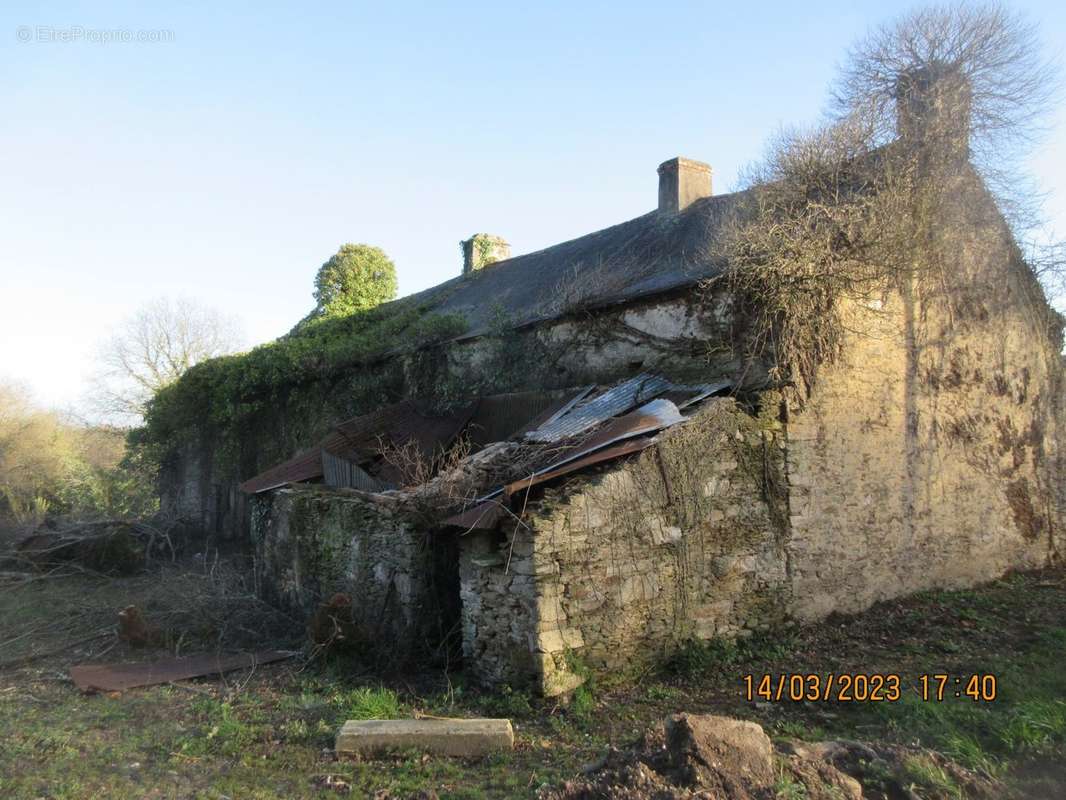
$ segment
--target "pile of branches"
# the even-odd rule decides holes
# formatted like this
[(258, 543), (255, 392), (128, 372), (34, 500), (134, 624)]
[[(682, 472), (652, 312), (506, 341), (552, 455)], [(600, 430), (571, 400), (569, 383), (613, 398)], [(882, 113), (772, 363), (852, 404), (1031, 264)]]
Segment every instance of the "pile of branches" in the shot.
[(177, 557), (177, 550), (166, 528), (144, 521), (104, 520), (100, 521), (60, 524), (50, 520), (20, 542), (4, 560), (4, 569), (14, 571), (53, 572), (57, 570), (84, 571), (105, 575), (130, 575), (143, 571), (152, 560), (166, 559), (172, 561)]

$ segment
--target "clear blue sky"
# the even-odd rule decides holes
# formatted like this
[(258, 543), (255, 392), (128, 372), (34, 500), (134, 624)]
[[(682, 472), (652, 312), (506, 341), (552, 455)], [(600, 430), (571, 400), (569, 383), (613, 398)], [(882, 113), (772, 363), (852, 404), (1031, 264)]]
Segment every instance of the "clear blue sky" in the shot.
[[(782, 124), (814, 122), (824, 108), (827, 87), (847, 45), (868, 28), (912, 4), (851, 1), (815, 5), (791, 2), (731, 3), (185, 3), (152, 9), (145, 3), (3, 3), (0, 17), (0, 375), (25, 380), (46, 404), (74, 405), (82, 393), (95, 345), (116, 321), (159, 294), (192, 296), (241, 317), (251, 344), (283, 334), (312, 307), (312, 280), (318, 266), (346, 240), (380, 245), (396, 260), (402, 295), (436, 284), (459, 272), (459, 239), (481, 230), (505, 236), (521, 254), (642, 214), (656, 205), (656, 165), (681, 154), (712, 163), (716, 192), (730, 189), (739, 168), (759, 155), (768, 136)], [(1066, 234), (1066, 114), (1059, 112), (1055, 130), (1033, 160), (1056, 230)], [(1066, 3), (1013, 3), (1040, 23), (1049, 52), (1061, 58), (1066, 38)], [(87, 39), (112, 30), (170, 32), (171, 42), (102, 42)], [(60, 37), (76, 27), (83, 29), (80, 41), (37, 41), (40, 36)]]

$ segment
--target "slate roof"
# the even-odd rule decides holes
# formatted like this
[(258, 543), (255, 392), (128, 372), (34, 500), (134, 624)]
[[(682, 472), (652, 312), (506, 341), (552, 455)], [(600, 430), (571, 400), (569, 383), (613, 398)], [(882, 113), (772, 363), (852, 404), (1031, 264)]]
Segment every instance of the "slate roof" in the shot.
[(719, 273), (722, 267), (712, 256), (712, 246), (731, 211), (737, 207), (744, 192), (702, 198), (677, 215), (655, 211), (617, 225), (535, 252), (500, 261), (467, 277), (458, 276), (437, 286), (404, 299), (440, 313), (462, 313), (470, 326), (463, 338), (481, 335), (490, 330), (503, 313), (509, 325), (516, 327), (561, 316), (571, 311), (616, 304), (690, 285)]

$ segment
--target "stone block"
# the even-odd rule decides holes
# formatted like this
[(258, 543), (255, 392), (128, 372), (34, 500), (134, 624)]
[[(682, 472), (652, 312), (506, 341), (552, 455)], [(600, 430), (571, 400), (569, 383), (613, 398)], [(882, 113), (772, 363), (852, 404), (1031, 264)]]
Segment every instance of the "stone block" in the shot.
[(579, 648), (585, 645), (581, 629), (571, 628), (559, 629), (539, 632), (536, 636), (534, 650), (549, 653), (560, 652), (570, 648)]
[(650, 600), (658, 594), (659, 588), (658, 581), (654, 575), (637, 575), (623, 580), (619, 592), (619, 600), (622, 605), (628, 605), (635, 602)]
[(584, 683), (585, 679), (569, 671), (560, 670), (544, 677), (541, 689), (542, 693), (545, 697), (555, 697), (572, 692)]
[(436, 755), (468, 757), (479, 757), (495, 752), (512, 750), (514, 745), (514, 731), (508, 719), (468, 719), (424, 720), (379, 720), (346, 722), (336, 738), (335, 749), (337, 754), (371, 755), (391, 750), (412, 749)]
[(671, 526), (662, 524), (661, 520), (656, 520), (655, 524), (651, 526), (652, 537), (652, 541), (654, 545), (672, 544), (678, 542), (683, 536), (681, 529), (676, 526)]
[(582, 594), (582, 596), (574, 601), (579, 610), (586, 613), (591, 612), (603, 606), (607, 598), (606, 592), (596, 589), (592, 589)]

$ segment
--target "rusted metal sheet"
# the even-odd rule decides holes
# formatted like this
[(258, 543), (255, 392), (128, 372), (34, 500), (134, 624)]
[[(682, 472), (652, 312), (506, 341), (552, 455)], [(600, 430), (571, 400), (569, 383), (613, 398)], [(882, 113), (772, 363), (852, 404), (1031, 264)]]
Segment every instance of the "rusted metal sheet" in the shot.
[(501, 520), (511, 515), (507, 508), (499, 501), (491, 500), (478, 504), (465, 511), (445, 519), (442, 524), (448, 526), (452, 526), (469, 530), (493, 530)]
[[(413, 440), (422, 458), (432, 462), (452, 443), (467, 423), (475, 408), (476, 403), (448, 415), (436, 416), (422, 410), (412, 401), (405, 401), (379, 409), (370, 414), (341, 422), (315, 447), (263, 472), (241, 484), (241, 490), (252, 495), (292, 483), (324, 478), (323, 451), (360, 467), (387, 447), (402, 447)], [(386, 485), (395, 484), (401, 477), (386, 463), (375, 478)]]
[(555, 442), (578, 435), (662, 393), (671, 387), (670, 382), (659, 376), (644, 373), (622, 383), (585, 402), (579, 404), (555, 420), (549, 422), (525, 434), (527, 440), (543, 442)]
[(270, 650), (225, 656), (210, 654), (168, 659), (152, 662), (78, 665), (71, 668), (71, 678), (81, 691), (121, 691), (126, 689), (172, 682), (197, 677), (220, 674), (230, 671), (280, 661), (291, 657), (296, 653)]
[[(676, 406), (670, 401), (660, 398), (650, 402), (635, 411), (611, 421), (602, 428), (594, 433), (565, 455), (546, 466), (533, 472), (531, 478), (554, 472), (574, 461), (580, 460), (615, 443), (656, 432), (684, 421)], [(510, 494), (510, 485), (504, 488), (504, 494)]]
[(528, 429), (532, 420), (540, 419), (557, 409), (575, 395), (573, 391), (529, 391), (492, 395), (481, 397), (465, 431), (475, 451), (491, 443), (515, 438), (516, 433)]
[(337, 455), (346, 457), (351, 453), (380, 453), (383, 446), (401, 447), (410, 442), (416, 443), (423, 458), (433, 460), (451, 444), (466, 425), (477, 407), (477, 402), (446, 415), (432, 415), (413, 401), (408, 400), (376, 410), (370, 414), (340, 422), (335, 428), (346, 438), (345, 446), (330, 450)]
[(548, 468), (553, 468), (559, 463), (579, 458), (598, 449), (622, 440), (668, 428), (685, 420), (673, 403), (660, 397), (630, 413), (612, 420), (580, 443), (576, 449)]
[(504, 487), (504, 493), (509, 496), (539, 484), (582, 469), (642, 451), (657, 442), (657, 437), (648, 436), (628, 440), (599, 450), (593, 453), (542, 472), (537, 473), (530, 477), (516, 481)]
[(250, 494), (256, 494), (292, 483), (312, 480), (323, 477), (323, 469), (320, 447), (315, 447), (267, 470), (241, 484), (240, 489), (244, 492)]
[[(683, 417), (672, 402), (660, 398), (646, 404), (634, 412), (612, 420), (584, 440), (559, 449), (553, 449), (548, 462), (539, 468), (533, 466), (531, 476), (535, 477), (554, 470), (574, 460), (581, 458), (616, 442), (661, 430), (684, 421)], [(506, 493), (507, 487), (501, 486), (477, 498), (475, 502), (479, 504), (490, 501)]]

